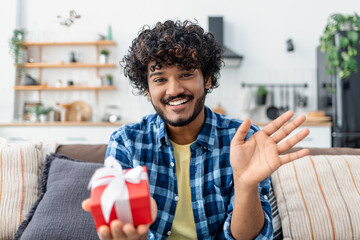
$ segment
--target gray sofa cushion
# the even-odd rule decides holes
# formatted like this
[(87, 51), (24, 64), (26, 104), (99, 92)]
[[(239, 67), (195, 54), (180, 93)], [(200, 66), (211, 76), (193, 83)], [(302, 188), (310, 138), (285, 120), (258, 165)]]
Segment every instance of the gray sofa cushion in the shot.
[(15, 239), (29, 240), (37, 239), (37, 240), (60, 239), (64, 240), (81, 239), (99, 239), (90, 213), (84, 211), (81, 206), (82, 201), (90, 196), (90, 192), (87, 189), (88, 182), (96, 169), (103, 166), (102, 164), (81, 162), (62, 155), (52, 154), (47, 157), (43, 172), (41, 193), (38, 199), (34, 204), (27, 217), (22, 223), (15, 235)]

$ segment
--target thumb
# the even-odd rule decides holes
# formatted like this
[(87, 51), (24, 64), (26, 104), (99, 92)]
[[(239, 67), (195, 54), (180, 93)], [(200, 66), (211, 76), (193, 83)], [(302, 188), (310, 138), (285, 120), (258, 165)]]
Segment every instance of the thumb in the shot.
[(85, 211), (90, 212), (90, 205), (91, 199), (89, 198), (87, 199), (85, 199), (82, 203), (82, 207)]
[(232, 143), (239, 144), (243, 144), (247, 134), (249, 130), (251, 125), (251, 121), (247, 118), (246, 118), (239, 127), (236, 132), (232, 140)]

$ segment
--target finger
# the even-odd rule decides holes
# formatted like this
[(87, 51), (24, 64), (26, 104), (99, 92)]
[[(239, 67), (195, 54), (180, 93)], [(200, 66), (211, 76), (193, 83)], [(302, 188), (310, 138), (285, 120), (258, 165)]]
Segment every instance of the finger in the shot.
[(98, 233), (101, 240), (109, 240), (113, 239), (111, 237), (110, 230), (108, 226), (102, 225), (104, 226), (100, 226), (98, 230)]
[(285, 141), (279, 144), (277, 148), (278, 148), (279, 155), (280, 154), (288, 150), (294, 146), (306, 137), (309, 133), (309, 129), (305, 128), (306, 129), (303, 129), (294, 136), (293, 136)]
[(137, 233), (140, 235), (144, 235), (148, 232), (150, 225), (151, 224), (147, 224), (145, 225), (141, 225), (137, 226)]
[(121, 221), (117, 220), (113, 220), (110, 225), (111, 233), (113, 237), (113, 238), (118, 239), (125, 238), (126, 236), (124, 232), (123, 231), (123, 225)]
[(128, 223), (124, 225), (123, 230), (124, 234), (130, 239), (134, 239), (138, 238), (138, 235), (136, 230), (134, 226), (133, 225)]
[(85, 211), (90, 212), (90, 207), (91, 199), (89, 198), (87, 199), (85, 199), (82, 203), (82, 207)]
[(303, 157), (309, 154), (309, 149), (301, 149), (301, 150), (291, 153), (280, 156), (281, 163), (282, 165), (290, 162)]
[(251, 122), (248, 118), (244, 120), (237, 130), (232, 140), (232, 142), (236, 143), (241, 144), (243, 143), (249, 130), (251, 125)]
[(272, 137), (275, 142), (277, 143), (279, 142), (286, 137), (303, 123), (306, 119), (307, 118), (303, 115), (301, 115), (297, 117), (292, 121), (288, 124), (287, 124), (273, 135)]
[(270, 136), (278, 130), (288, 121), (293, 117), (294, 113), (291, 111), (287, 111), (270, 123), (265, 127), (261, 130), (263, 131), (269, 136)]

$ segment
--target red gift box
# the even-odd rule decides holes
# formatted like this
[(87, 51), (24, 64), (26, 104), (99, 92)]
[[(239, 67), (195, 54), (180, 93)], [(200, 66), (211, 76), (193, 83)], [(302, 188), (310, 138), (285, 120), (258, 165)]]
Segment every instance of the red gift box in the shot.
[[(89, 185), (92, 185), (90, 209), (97, 229), (101, 226), (104, 225), (110, 226), (111, 220), (119, 219), (124, 224), (131, 223), (135, 226), (143, 224), (147, 224), (152, 222), (151, 215), (150, 198), (150, 194), (146, 167), (139, 167), (122, 171), (120, 164), (115, 168), (102, 168), (96, 171)], [(134, 181), (134, 176), (134, 172), (136, 176)]]

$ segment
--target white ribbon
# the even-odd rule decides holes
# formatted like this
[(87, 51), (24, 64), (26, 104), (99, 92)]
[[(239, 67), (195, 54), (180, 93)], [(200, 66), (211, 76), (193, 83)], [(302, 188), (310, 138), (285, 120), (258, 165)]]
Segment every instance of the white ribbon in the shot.
[(120, 165), (117, 160), (110, 156), (105, 161), (105, 167), (97, 169), (90, 181), (88, 187), (93, 189), (103, 185), (107, 185), (101, 197), (101, 207), (105, 221), (109, 223), (111, 211), (115, 203), (115, 208), (116, 214), (118, 218), (123, 224), (128, 223), (133, 224), (133, 220), (130, 206), (128, 188), (127, 190), (126, 182), (138, 184), (142, 180), (148, 180), (147, 174), (143, 170), (142, 166), (138, 166), (125, 172)]

